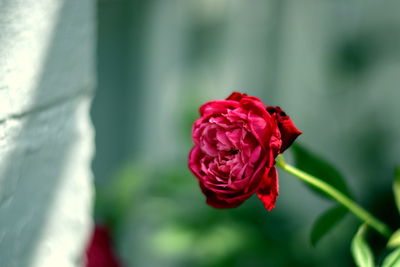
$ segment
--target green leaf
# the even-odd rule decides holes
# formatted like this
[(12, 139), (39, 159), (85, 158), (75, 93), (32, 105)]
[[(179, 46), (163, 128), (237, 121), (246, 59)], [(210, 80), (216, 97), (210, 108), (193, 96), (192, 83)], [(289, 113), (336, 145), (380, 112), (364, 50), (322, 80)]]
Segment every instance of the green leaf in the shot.
[(365, 240), (365, 234), (367, 227), (366, 223), (360, 226), (360, 227), (353, 239), (352, 241), (351, 248), (352, 254), (356, 264), (359, 267), (374, 267), (374, 258), (371, 250), (369, 246)]
[(395, 230), (397, 231), (393, 233), (388, 242), (387, 247), (390, 248), (395, 248), (400, 246), (400, 229), (397, 229), (399, 230)]
[[(312, 153), (303, 147), (298, 144), (292, 145), (292, 149), (296, 166), (300, 169), (312, 175), (317, 177), (325, 182), (329, 184), (346, 195), (351, 198), (351, 194), (349, 189), (342, 175), (335, 168), (320, 157)], [(323, 192), (318, 189), (307, 184), (311, 189), (321, 195), (321, 196), (331, 198)]]
[(343, 219), (347, 212), (347, 208), (346, 210), (343, 206), (334, 206), (334, 207), (328, 210), (319, 217), (315, 222), (312, 229), (310, 239), (311, 239), (311, 243), (314, 247), (318, 243), (320, 239), (330, 231), (339, 221)]
[(393, 184), (393, 188), (395, 200), (395, 202), (399, 212), (400, 212), (400, 167), (396, 167), (398, 168), (395, 168), (395, 175)]
[(400, 266), (400, 248), (398, 248), (392, 252), (383, 260), (382, 267), (395, 267)]

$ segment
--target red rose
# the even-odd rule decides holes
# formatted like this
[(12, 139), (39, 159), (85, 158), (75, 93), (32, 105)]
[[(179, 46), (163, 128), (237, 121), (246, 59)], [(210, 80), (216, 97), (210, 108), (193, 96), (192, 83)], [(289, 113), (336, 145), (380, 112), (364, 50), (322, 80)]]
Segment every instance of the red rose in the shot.
[(235, 92), (226, 99), (207, 102), (200, 107), (200, 118), (195, 121), (192, 130), (192, 137), (195, 144), (189, 155), (189, 168), (198, 179), (201, 188), (207, 199), (207, 203), (216, 208), (235, 208), (256, 192), (267, 210), (274, 208), (278, 192), (278, 177), (274, 166), (275, 162), (275, 157), (289, 147), (292, 143), (301, 133), (294, 125), (289, 117), (278, 107), (266, 107), (258, 98)]
[(121, 267), (121, 264), (119, 260), (116, 256), (113, 250), (111, 242), (111, 238), (108, 229), (104, 226), (100, 225), (96, 225), (96, 226), (93, 232), (91, 240), (86, 251), (86, 262), (85, 267)]

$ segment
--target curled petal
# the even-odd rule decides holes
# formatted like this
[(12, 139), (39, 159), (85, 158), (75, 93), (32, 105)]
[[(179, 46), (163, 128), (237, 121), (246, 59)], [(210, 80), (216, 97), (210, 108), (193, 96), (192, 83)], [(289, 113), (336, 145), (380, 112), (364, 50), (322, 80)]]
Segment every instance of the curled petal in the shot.
[(260, 199), (263, 203), (265, 207), (268, 211), (272, 210), (275, 206), (275, 203), (277, 198), (279, 194), (278, 177), (275, 167), (266, 170), (263, 177), (260, 188), (258, 189), (257, 194)]
[(256, 97), (252, 96), (248, 96), (247, 94), (243, 94), (238, 92), (234, 92), (225, 100), (228, 101), (235, 101), (240, 102), (240, 105), (248, 110), (250, 110), (257, 114), (262, 116), (263, 117), (269, 117), (268, 111), (267, 113), (266, 111), (266, 107), (260, 99)]
[(201, 169), (201, 162), (204, 155), (201, 151), (201, 150), (198, 146), (194, 146), (191, 150), (189, 154), (189, 163), (188, 161), (189, 168), (195, 176), (199, 179), (201, 179), (202, 175), (201, 174), (202, 170)]
[(240, 101), (243, 97), (247, 97), (247, 94), (243, 94), (239, 92), (234, 92), (225, 100), (229, 100)]
[(272, 127), (273, 123), (272, 119), (266, 120), (250, 111), (248, 118), (250, 127), (250, 128), (253, 134), (259, 143), (265, 148), (268, 144), (269, 138), (271, 137), (273, 126)]
[(269, 106), (271, 107), (267, 107), (267, 110), (271, 115), (275, 117), (278, 124), (279, 129), (281, 133), (282, 144), (280, 152), (283, 153), (294, 141), (302, 132), (298, 130), (294, 124), (293, 123), (290, 117), (279, 107), (273, 107)]

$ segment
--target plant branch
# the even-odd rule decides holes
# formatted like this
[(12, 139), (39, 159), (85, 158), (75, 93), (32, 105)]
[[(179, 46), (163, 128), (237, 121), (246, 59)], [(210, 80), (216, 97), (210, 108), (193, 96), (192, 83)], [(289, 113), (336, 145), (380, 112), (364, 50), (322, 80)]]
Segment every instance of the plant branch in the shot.
[(385, 237), (389, 238), (392, 232), (387, 225), (376, 218), (348, 197), (335, 188), (320, 179), (301, 170), (295, 167), (285, 163), (283, 158), (280, 154), (277, 158), (277, 161), (276, 165), (286, 172), (307, 183), (321, 190), (348, 209), (350, 211), (357, 217), (379, 233)]

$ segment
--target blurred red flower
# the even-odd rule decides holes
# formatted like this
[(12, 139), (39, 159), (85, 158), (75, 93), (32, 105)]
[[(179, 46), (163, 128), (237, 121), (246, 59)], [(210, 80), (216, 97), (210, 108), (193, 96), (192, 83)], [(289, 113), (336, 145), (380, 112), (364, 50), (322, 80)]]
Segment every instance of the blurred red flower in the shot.
[(109, 230), (105, 226), (101, 225), (96, 225), (93, 232), (91, 240), (88, 245), (86, 252), (86, 267), (121, 267), (122, 265), (120, 261), (117, 257), (113, 250), (112, 246), (112, 242)]

